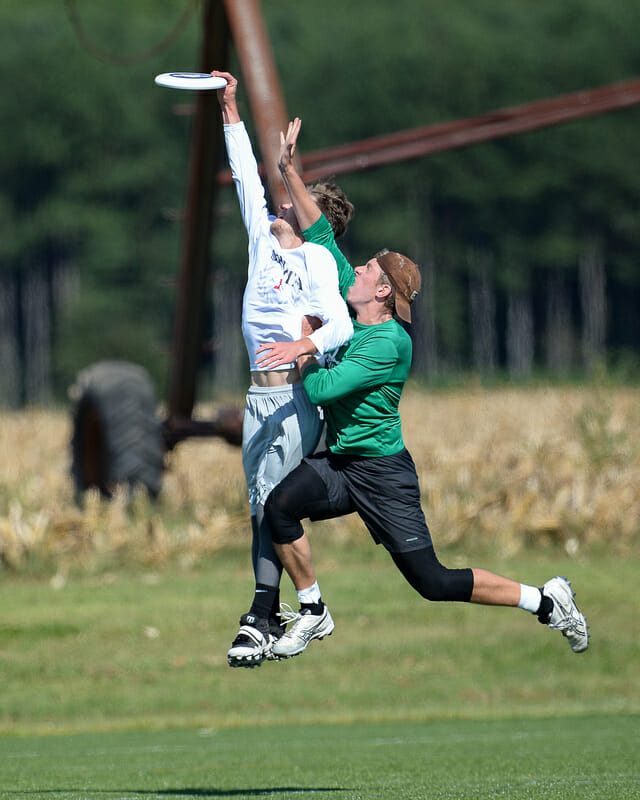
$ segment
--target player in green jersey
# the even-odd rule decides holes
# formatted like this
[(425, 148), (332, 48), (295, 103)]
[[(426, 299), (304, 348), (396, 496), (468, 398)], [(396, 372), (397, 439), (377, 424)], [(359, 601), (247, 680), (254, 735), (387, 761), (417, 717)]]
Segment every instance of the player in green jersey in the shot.
[[(309, 399), (323, 407), (327, 422), (326, 451), (304, 459), (271, 493), (264, 508), (277, 552), (298, 593), (300, 611), (289, 614), (292, 625), (272, 648), (276, 657), (289, 657), (302, 652), (313, 639), (321, 639), (333, 631), (334, 624), (317, 583), (309, 541), (300, 522), (304, 519), (325, 519), (358, 512), (375, 542), (383, 544), (408, 582), (426, 599), (434, 601), (456, 601), (523, 608), (553, 629), (561, 631), (575, 653), (587, 650), (589, 636), (586, 621), (573, 600), (574, 594), (567, 579), (554, 576), (540, 589), (478, 568), (450, 569), (439, 563), (422, 510), (418, 479), (412, 458), (404, 445), (398, 404), (411, 364), (411, 339), (395, 317), (411, 322), (411, 304), (422, 286), (418, 267), (401, 253), (382, 251), (348, 274), (345, 256), (338, 264), (341, 284), (348, 275), (349, 282), (346, 298), (354, 317), (354, 337), (338, 353), (338, 364), (321, 367), (313, 356), (301, 356), (297, 361)], [(282, 139), (280, 167), (306, 241), (317, 241), (337, 250), (317, 207), (295, 170), (292, 157), (300, 127), (296, 120)], [(262, 359), (278, 361), (281, 355), (276, 347), (262, 346)]]

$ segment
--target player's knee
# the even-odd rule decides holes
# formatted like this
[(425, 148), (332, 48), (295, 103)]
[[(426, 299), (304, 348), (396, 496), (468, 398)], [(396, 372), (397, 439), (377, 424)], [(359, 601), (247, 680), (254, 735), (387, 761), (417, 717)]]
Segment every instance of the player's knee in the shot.
[(437, 566), (432, 566), (421, 582), (420, 593), (425, 599), (435, 602), (444, 602), (449, 601), (468, 602), (471, 596), (473, 585), (472, 571), (468, 569), (449, 569), (439, 563)]
[(431, 547), (423, 550), (400, 554), (393, 554), (394, 560), (406, 579), (423, 598), (433, 602), (452, 601), (461, 601), (465, 602), (470, 599), (473, 588), (473, 572), (469, 569), (449, 569), (440, 563)]
[(446, 601), (451, 599), (451, 588), (450, 581), (448, 577), (448, 571), (445, 567), (439, 566), (440, 567), (430, 569), (427, 574), (422, 574), (417, 588), (421, 596), (430, 601), (435, 602), (439, 602)]
[(269, 494), (264, 507), (264, 514), (270, 529), (272, 541), (277, 544), (289, 544), (303, 536), (303, 530), (299, 520), (292, 508), (289, 493), (277, 485)]

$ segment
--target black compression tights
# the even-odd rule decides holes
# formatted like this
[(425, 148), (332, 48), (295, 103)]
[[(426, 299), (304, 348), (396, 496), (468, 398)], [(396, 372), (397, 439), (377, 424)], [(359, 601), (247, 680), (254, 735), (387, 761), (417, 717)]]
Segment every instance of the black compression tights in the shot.
[(284, 479), (281, 483), (272, 490), (265, 504), (264, 513), (274, 542), (280, 544), (292, 543), (303, 535), (301, 520), (308, 518), (317, 519), (325, 519), (343, 515), (354, 510), (353, 508), (336, 509), (331, 506), (324, 483), (316, 471), (304, 461)]
[[(284, 544), (293, 542), (304, 534), (300, 520), (310, 517), (316, 519), (328, 518), (350, 513), (354, 508), (335, 509), (331, 507), (324, 484), (312, 467), (304, 462), (273, 490), (265, 505), (265, 515), (275, 542)], [(440, 563), (432, 546), (423, 549), (400, 553), (390, 553), (397, 567), (412, 587), (423, 597), (431, 601), (450, 601), (469, 602), (473, 588), (473, 574), (471, 569), (448, 569)]]
[(466, 602), (470, 600), (473, 589), (473, 573), (471, 569), (448, 569), (440, 563), (432, 546), (415, 551), (390, 554), (398, 568), (412, 587), (424, 598), (431, 601), (453, 601)]

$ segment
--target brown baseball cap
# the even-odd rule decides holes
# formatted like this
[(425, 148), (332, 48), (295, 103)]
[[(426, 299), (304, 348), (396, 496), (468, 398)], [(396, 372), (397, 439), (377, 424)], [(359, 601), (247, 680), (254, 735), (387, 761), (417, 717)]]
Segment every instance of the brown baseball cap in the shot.
[(388, 277), (395, 290), (395, 310), (399, 317), (407, 323), (411, 322), (410, 304), (414, 301), (421, 287), (421, 275), (416, 264), (405, 256), (397, 252), (382, 250), (375, 257), (381, 268)]

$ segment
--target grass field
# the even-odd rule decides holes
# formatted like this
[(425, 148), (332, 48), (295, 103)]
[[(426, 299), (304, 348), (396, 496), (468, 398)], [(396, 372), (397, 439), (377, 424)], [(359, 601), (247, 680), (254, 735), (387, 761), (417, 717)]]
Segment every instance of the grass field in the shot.
[[(324, 595), (336, 622), (336, 632), (296, 659), (251, 670), (231, 670), (226, 663), (226, 651), (252, 594), (248, 555), (228, 554), (190, 572), (122, 573), (74, 579), (61, 588), (41, 580), (9, 579), (0, 583), (0, 671), (2, 678), (0, 733), (27, 734), (190, 727), (220, 728), (279, 724), (427, 720), (452, 717), (489, 718), (629, 712), (640, 713), (640, 611), (636, 563), (602, 559), (578, 562), (548, 555), (510, 561), (491, 559), (478, 564), (539, 585), (554, 573), (570, 575), (591, 626), (592, 642), (589, 652), (575, 656), (559, 633), (550, 631), (520, 609), (485, 608), (466, 604), (427, 604), (406, 585), (384, 552), (370, 544), (339, 546), (316, 540), (317, 566)], [(295, 605), (293, 591), (284, 583), (283, 599)]]
[[(526, 393), (500, 391), (429, 397), (411, 391), (407, 397), (405, 433), (420, 473), (425, 509), (444, 564), (481, 566), (538, 585), (556, 573), (569, 575), (592, 630), (590, 651), (576, 657), (563, 638), (520, 610), (425, 603), (404, 583), (384, 551), (374, 547), (355, 520), (313, 525), (311, 535), (322, 589), (336, 622), (336, 633), (296, 659), (251, 670), (230, 670), (224, 656), (251, 595), (247, 517), (238, 451), (219, 443), (185, 443), (172, 457), (162, 500), (154, 506), (139, 496), (106, 504), (91, 496), (83, 508), (75, 507), (68, 475), (68, 419), (60, 412), (29, 412), (0, 417), (0, 667), (0, 800), (85, 800), (163, 797), (386, 798), (640, 798), (640, 599), (636, 562), (640, 549), (640, 408), (638, 391), (626, 390), (603, 397), (601, 390), (543, 390)], [(282, 599), (295, 605), (293, 592), (285, 580)]]
[(8, 579), (0, 587), (0, 669), (3, 675), (0, 747), (0, 798), (87, 800), (159, 797), (390, 798), (640, 798), (640, 676), (640, 620), (635, 562), (601, 559), (572, 561), (548, 554), (510, 561), (491, 559), (483, 565), (539, 582), (556, 571), (570, 574), (592, 628), (592, 646), (586, 654), (573, 655), (564, 639), (520, 610), (426, 604), (406, 587), (384, 553), (367, 543), (337, 546), (317, 538), (318, 570), (337, 625), (335, 633), (296, 659), (251, 670), (230, 670), (224, 656), (247, 598), (248, 566), (246, 555), (226, 554), (190, 572), (126, 572), (70, 580), (61, 588), (46, 580)]
[(487, 722), (463, 720), (332, 726), (290, 726), (262, 729), (137, 732), (0, 740), (0, 768), (2, 775), (1, 800), (142, 800), (146, 798), (281, 798), (285, 800), (362, 800), (491, 799), (504, 796), (514, 800), (568, 800), (588, 798), (592, 800), (633, 800), (640, 797), (640, 771), (637, 758), (639, 717), (602, 715), (575, 718), (517, 719)]

